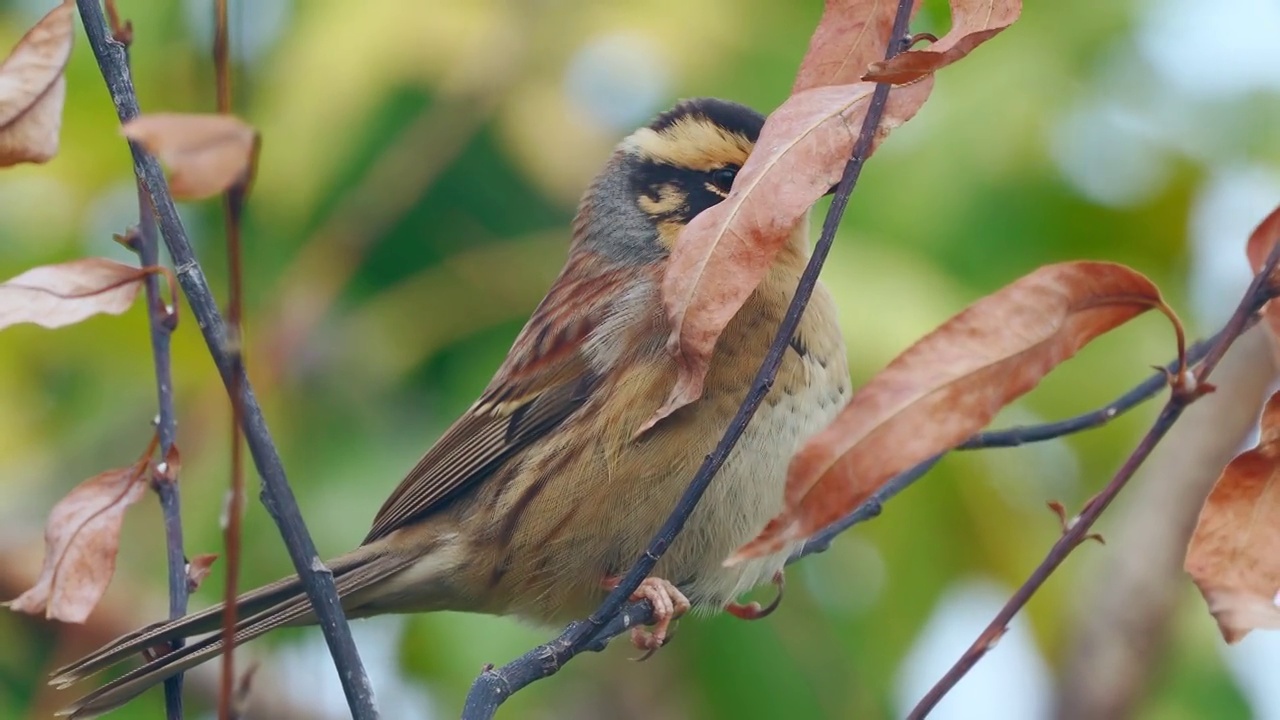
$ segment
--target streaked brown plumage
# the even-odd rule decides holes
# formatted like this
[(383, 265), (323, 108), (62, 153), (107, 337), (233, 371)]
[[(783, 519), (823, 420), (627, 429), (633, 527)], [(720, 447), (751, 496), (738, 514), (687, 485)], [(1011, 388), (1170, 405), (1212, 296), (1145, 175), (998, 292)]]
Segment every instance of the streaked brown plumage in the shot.
[[(763, 118), (747, 108), (715, 99), (685, 101), (623, 141), (582, 200), (566, 264), (481, 397), (434, 445), (386, 500), (362, 546), (330, 562), (348, 616), (448, 609), (514, 615), (553, 625), (586, 615), (603, 599), (608, 581), (635, 562), (735, 413), (775, 332), (807, 259), (807, 227), (797, 230), (766, 278), (721, 336), (702, 397), (636, 439), (635, 430), (663, 403), (677, 372), (665, 348), (668, 332), (659, 292), (666, 256), (687, 221), (723, 198), (756, 139)], [(644, 590), (678, 613), (682, 597), (656, 578), (672, 581), (697, 608), (721, 609), (780, 569), (788, 552), (725, 569), (720, 562), (779, 511), (787, 461), (799, 442), (825, 425), (843, 405), (849, 389), (844, 347), (829, 294), (819, 285), (764, 404), (681, 534), (661, 560)], [(64, 686), (178, 636), (196, 639), (184, 648), (159, 657), (85, 697), (65, 712), (76, 718), (90, 718), (117, 707), (165, 678), (219, 654), (220, 605), (137, 631), (56, 672), (53, 684)], [(280, 626), (314, 622), (296, 577), (241, 595), (238, 643)], [(668, 617), (654, 629), (659, 645)]]

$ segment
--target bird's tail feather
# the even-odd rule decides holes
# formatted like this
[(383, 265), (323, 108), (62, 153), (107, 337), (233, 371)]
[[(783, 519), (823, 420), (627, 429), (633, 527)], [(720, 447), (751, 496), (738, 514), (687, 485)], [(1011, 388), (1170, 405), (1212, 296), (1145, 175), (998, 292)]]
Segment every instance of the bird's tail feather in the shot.
[[(205, 610), (168, 622), (155, 624), (121, 637), (98, 651), (55, 672), (49, 684), (65, 687), (145, 650), (175, 639), (214, 633), (151, 660), (87, 695), (58, 713), (76, 720), (87, 720), (119, 707), (147, 689), (222, 653), (221, 623), (222, 603)], [(298, 578), (294, 576), (241, 595), (237, 600), (238, 618), (234, 642), (238, 645), (283, 625), (314, 623), (314, 612)], [(373, 556), (357, 551), (334, 561), (332, 565), (339, 596), (344, 599), (399, 572), (415, 562), (415, 557)]]

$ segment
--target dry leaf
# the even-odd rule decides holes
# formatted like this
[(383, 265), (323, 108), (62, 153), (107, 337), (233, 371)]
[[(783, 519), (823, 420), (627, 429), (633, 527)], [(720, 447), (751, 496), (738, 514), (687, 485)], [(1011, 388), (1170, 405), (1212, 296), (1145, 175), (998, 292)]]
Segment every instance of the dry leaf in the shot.
[(951, 0), (952, 29), (928, 49), (906, 51), (889, 60), (874, 62), (863, 79), (869, 81), (906, 83), (932, 73), (961, 59), (1016, 21), (1021, 13), (1021, 0)]
[(221, 114), (194, 114), (159, 113), (141, 115), (124, 124), (122, 131), (126, 137), (140, 144), (169, 168), (170, 190), (175, 198), (185, 200), (201, 199), (217, 195), (234, 186), (247, 184), (251, 176), (258, 145), (258, 135), (255, 129), (237, 117)]
[[(671, 333), (669, 344), (681, 370), (677, 382), (663, 407), (639, 429), (639, 433), (700, 396), (703, 382), (716, 341), (722, 331), (764, 277), (777, 254), (793, 232), (808, 232), (804, 221), (811, 206), (839, 180), (865, 116), (874, 85), (861, 83), (814, 88), (792, 96), (766, 120), (755, 150), (741, 169), (726, 200), (697, 215), (682, 232), (666, 269), (662, 291)], [(932, 77), (891, 91), (876, 142), (914, 115), (932, 89)]]
[[(1252, 269), (1255, 274), (1261, 270), (1273, 248), (1280, 239), (1280, 207), (1276, 207), (1253, 231), (1247, 243), (1246, 253)], [(1280, 339), (1280, 308), (1275, 301), (1271, 301), (1264, 307), (1264, 316), (1274, 339)], [(1280, 285), (1280, 272), (1273, 272), (1270, 282), (1274, 285)]]
[(72, 18), (74, 3), (67, 1), (54, 8), (23, 36), (0, 67), (0, 167), (26, 162), (43, 163), (54, 157), (58, 149), (62, 113), (65, 96), (64, 69), (69, 59), (74, 35)]
[(84, 622), (103, 595), (114, 573), (120, 531), (125, 510), (141, 498), (147, 488), (144, 478), (145, 463), (108, 471), (84, 481), (54, 506), (47, 521), (45, 533), (46, 555), (39, 578), (33, 587), (7, 605), (13, 610), (74, 623)]
[[(822, 17), (811, 38), (809, 48), (802, 62), (792, 89), (793, 95), (815, 87), (854, 83), (861, 79), (870, 64), (884, 58), (898, 5), (897, 0), (827, 0)], [(913, 5), (911, 12), (913, 16), (920, 6), (918, 0)]]
[[(678, 379), (663, 406), (636, 431), (638, 435), (699, 396), (718, 336), (764, 278), (779, 251), (794, 232), (807, 232), (804, 221), (811, 206), (839, 180), (865, 118), (874, 85), (870, 83), (817, 86), (825, 81), (846, 79), (855, 65), (883, 52), (888, 37), (872, 42), (872, 32), (888, 34), (887, 26), (895, 9), (874, 1), (829, 2), (796, 82), (797, 92), (766, 119), (754, 151), (738, 174), (728, 198), (694, 218), (682, 232), (669, 261), (662, 287), (664, 306), (671, 329), (668, 346), (679, 367)], [(929, 75), (893, 89), (875, 139), (876, 145), (894, 128), (912, 118), (931, 93), (933, 76)], [(990, 0), (985, 4), (957, 4), (956, 31), (981, 23), (973, 19), (979, 6), (1008, 13), (1003, 5)], [(970, 34), (947, 41), (968, 51), (983, 39)]]
[(187, 576), (187, 588), (189, 593), (196, 591), (203, 580), (210, 572), (213, 564), (218, 558), (218, 554), (202, 554), (191, 558), (187, 564), (186, 572)]
[(789, 464), (783, 511), (755, 539), (739, 550), (730, 563), (770, 553), (819, 530), (855, 509), (891, 478), (939, 452), (952, 448), (986, 426), (1001, 408), (1032, 389), (1051, 370), (1093, 339), (1155, 306), (1176, 322), (1152, 281), (1122, 265), (1100, 262), (1076, 262), (1045, 266), (978, 301), (911, 346), (858, 391), (834, 422), (803, 445)]
[(98, 313), (120, 314), (132, 305), (145, 277), (155, 269), (127, 265), (104, 258), (84, 258), (60, 264), (36, 267), (0, 284), (0, 330), (20, 322), (29, 322), (52, 328), (73, 324)]
[(1280, 392), (1269, 397), (1262, 414), (1260, 439), (1256, 447), (1239, 455), (1226, 466), (1203, 505), (1197, 525), (1188, 546), (1184, 566), (1200, 590), (1226, 641), (1234, 644), (1254, 628), (1280, 628), (1280, 501)]

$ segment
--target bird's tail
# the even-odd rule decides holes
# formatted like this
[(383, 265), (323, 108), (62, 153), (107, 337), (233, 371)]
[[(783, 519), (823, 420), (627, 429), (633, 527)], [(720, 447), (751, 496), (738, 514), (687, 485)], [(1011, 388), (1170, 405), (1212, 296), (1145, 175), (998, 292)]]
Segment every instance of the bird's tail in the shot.
[[(133, 655), (155, 648), (165, 648), (171, 640), (201, 636), (183, 647), (159, 656), (99, 688), (57, 714), (77, 720), (88, 720), (119, 707), (154, 685), (221, 654), (223, 650), (221, 632), (223, 603), (171, 621), (153, 624), (123, 636), (85, 657), (54, 672), (49, 684), (62, 688), (86, 678), (118, 663)], [(280, 626), (309, 624), (315, 622), (315, 616), (298, 576), (292, 576), (241, 595), (236, 601), (238, 619), (235, 628), (235, 643), (239, 645)], [(344, 608), (350, 610), (352, 596), (403, 570), (414, 562), (416, 558), (370, 553), (368, 545), (333, 561), (330, 567)]]

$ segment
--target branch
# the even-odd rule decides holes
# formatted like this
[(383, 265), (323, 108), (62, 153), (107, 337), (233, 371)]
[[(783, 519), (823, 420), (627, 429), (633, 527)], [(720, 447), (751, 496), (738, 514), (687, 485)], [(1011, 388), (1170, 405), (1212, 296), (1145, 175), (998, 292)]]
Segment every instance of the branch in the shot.
[[(1167, 387), (1169, 374), (1177, 371), (1180, 360), (1174, 359), (1161, 370), (1119, 398), (1097, 410), (1058, 422), (1029, 426), (1022, 426), (981, 433), (955, 448), (961, 450), (1016, 447), (1023, 444), (1055, 439), (1089, 429), (1101, 427), (1125, 412), (1150, 399)], [(1227, 331), (1225, 328), (1209, 339), (1196, 342), (1186, 352), (1186, 362), (1188, 366), (1196, 364), (1208, 356), (1210, 350), (1223, 340)]]
[[(144, 281), (158, 408), (155, 423), (161, 465), (153, 466), (150, 485), (158, 497), (164, 523), (169, 595), (169, 619), (177, 619), (186, 614), (189, 593), (183, 538), (180, 496), (176, 463), (176, 417), (172, 380), (171, 336), (178, 323), (177, 306), (170, 307), (161, 296), (159, 275), (147, 274)], [(137, 254), (141, 267), (158, 266), (159, 256), (155, 214), (140, 178), (137, 183), (139, 219), (137, 227), (122, 238), (127, 247)], [(184, 675), (180, 673), (164, 681), (166, 720), (183, 720), (182, 688)], [(113, 0), (105, 0), (112, 37), (124, 48), (126, 64), (130, 61), (128, 50), (132, 40), (132, 23), (121, 23)], [(186, 642), (179, 637), (169, 643), (173, 650), (180, 649)]]
[[(243, 460), (243, 442), (240, 429), (243, 415), (242, 386), (245, 376), (242, 289), (241, 223), (243, 206), (246, 196), (242, 183), (236, 183), (222, 195), (229, 282), (226, 322), (232, 369), (229, 391), (231, 408), (230, 457), (231, 466), (230, 487), (225, 506), (224, 544), (226, 557), (221, 637), (223, 646), (218, 714), (219, 720), (230, 720), (236, 712), (233, 706), (237, 681), (235, 670), (236, 629), (238, 609), (236, 605), (241, 561), (242, 526), (245, 486)], [(228, 10), (226, 0), (214, 0), (215, 27), (213, 49), (218, 113), (229, 114), (232, 108)]]
[[(487, 670), (486, 695), (478, 695), (474, 686), (463, 715), (464, 719), (491, 717), (497, 705), (522, 687), (557, 672), (564, 663), (582, 651), (602, 651), (609, 641), (633, 627), (652, 623), (652, 607), (646, 599), (628, 604), (596, 632), (584, 646), (576, 647), (569, 642), (573, 625), (552, 642), (536, 648), (498, 670)], [(1167, 375), (1162, 370), (1102, 408), (1062, 421), (1040, 425), (1012, 428), (979, 434), (955, 449), (975, 449), (983, 447), (1010, 447), (1057, 438), (1101, 426), (1152, 397), (1167, 385)], [(788, 565), (811, 555), (827, 551), (836, 537), (856, 525), (879, 516), (885, 503), (928, 473), (944, 455), (940, 453), (892, 479), (853, 512), (812, 537), (788, 559)], [(1188, 349), (1188, 362), (1195, 362), (1207, 355), (1210, 348), (1222, 337), (1221, 333), (1208, 340), (1199, 342)], [(1171, 372), (1178, 367), (1180, 360), (1175, 358), (1165, 368)]]
[[(880, 82), (876, 87), (853, 152), (843, 172), (812, 255), (800, 279), (788, 310), (740, 408), (714, 450), (706, 458), (677, 505), (643, 554), (590, 617), (570, 624), (559, 637), (501, 668), (485, 670), (474, 682), (464, 707), (463, 720), (491, 718), (501, 703), (526, 685), (557, 672), (564, 663), (584, 650), (598, 649), (607, 643), (608, 631), (620, 624), (624, 627), (641, 616), (630, 611), (645, 610), (642, 604), (628, 602), (631, 595), (650, 572), (680, 531), (770, 389), (788, 345), (803, 314), (863, 166), (888, 99), (890, 84)], [(913, 0), (900, 0), (885, 56), (890, 59), (904, 48)]]
[[(1168, 374), (1176, 371), (1183, 360), (1175, 358), (1162, 369), (1114, 401), (1096, 410), (1057, 422), (1036, 425), (1022, 426), (980, 433), (954, 449), (959, 450), (1012, 447), (1059, 438), (1082, 431), (1099, 427), (1154, 396), (1168, 384)], [(856, 525), (878, 516), (884, 503), (925, 475), (947, 453), (940, 453), (893, 478), (854, 511), (812, 537), (788, 559), (788, 565), (809, 555), (827, 551), (836, 536)], [(1225, 329), (1208, 340), (1196, 342), (1187, 352), (1187, 363), (1192, 364), (1207, 356), (1209, 351), (1224, 335)]]
[(1267, 282), (1280, 260), (1280, 243), (1276, 243), (1264, 265), (1250, 284), (1232, 317), (1210, 346), (1203, 361), (1196, 370), (1168, 376), (1173, 392), (1150, 429), (1107, 486), (1091, 499), (1063, 535), (1051, 548), (1042, 562), (1012, 596), (978, 637), (950, 669), (926, 694), (908, 716), (909, 720), (924, 718), (950, 690), (998, 641), (1007, 630), (1008, 623), (1084, 539), (1098, 519), (1190, 404), (1213, 389), (1208, 383), (1209, 376), (1235, 340), (1256, 320), (1255, 315), (1278, 291)]
[[(176, 619), (186, 614), (189, 595), (180, 508), (180, 494), (176, 462), (176, 419), (172, 380), (171, 336), (177, 325), (178, 317), (175, 308), (168, 306), (160, 293), (159, 275), (150, 274), (144, 280), (157, 392), (158, 409), (156, 423), (161, 463), (152, 470), (151, 486), (158, 495), (164, 520), (169, 588), (169, 618)], [(144, 267), (158, 264), (158, 242), (154, 214), (144, 187), (138, 182), (139, 222), (136, 234), (131, 235), (132, 247)], [(183, 714), (181, 694), (183, 675), (178, 674), (165, 681), (166, 717), (170, 720), (181, 720)], [(179, 649), (185, 643), (181, 638), (171, 643), (173, 649)]]
[(1186, 550), (1204, 500), (1225, 465), (1239, 452), (1242, 443), (1256, 425), (1262, 406), (1277, 375), (1269, 330), (1256, 328), (1242, 334), (1217, 371), (1217, 390), (1190, 408), (1132, 482), (1124, 497), (1109, 511), (1108, 550), (1096, 563), (1090, 561), (1086, 577), (1072, 580), (1074, 604), (1071, 636), (1061, 669), (1052, 718), (1132, 718), (1165, 666), (1166, 653), (1177, 631), (1176, 612), (1185, 596), (1186, 571), (1182, 568)]
[[(259, 405), (243, 369), (235, 367), (220, 312), (182, 224), (158, 161), (135, 144), (130, 143), (136, 177), (145, 186), (176, 271), (177, 278), (228, 392), (239, 384), (243, 426), (249, 449), (262, 482), (262, 501), (277, 525), (328, 644), (353, 716), (357, 720), (372, 720), (378, 717), (372, 690), (343, 614), (331, 571), (322, 562), (302, 518)], [(122, 45), (110, 38), (99, 0), (76, 0), (88, 40), (122, 123), (136, 117), (140, 111)]]

